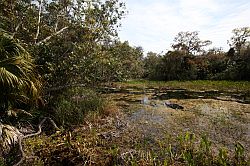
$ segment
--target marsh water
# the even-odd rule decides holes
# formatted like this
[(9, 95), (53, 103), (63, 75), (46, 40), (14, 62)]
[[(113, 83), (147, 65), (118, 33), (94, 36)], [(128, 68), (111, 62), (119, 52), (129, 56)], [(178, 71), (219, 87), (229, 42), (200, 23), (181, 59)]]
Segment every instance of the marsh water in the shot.
[(170, 89), (148, 88), (125, 87), (121, 88), (106, 87), (106, 88), (101, 89), (101, 92), (116, 101), (118, 106), (127, 114), (125, 121), (127, 122), (131, 132), (137, 133), (150, 140), (162, 139), (166, 134), (177, 135), (187, 132), (191, 132), (200, 136), (206, 134), (211, 139), (215, 146), (226, 147), (230, 149), (234, 149), (234, 143), (239, 142), (244, 146), (249, 155), (250, 143), (250, 93), (225, 92), (216, 90), (208, 91), (191, 91), (184, 89)]
[(125, 100), (133, 102), (138, 102), (143, 99), (141, 98), (137, 100), (138, 101), (133, 100), (133, 96), (144, 95), (145, 97), (149, 97), (154, 100), (158, 100), (177, 99), (212, 99), (226, 101), (233, 101), (246, 104), (250, 104), (250, 93), (248, 92), (239, 92), (221, 91), (217, 90), (201, 91), (192, 91), (185, 89), (169, 89), (149, 88), (139, 88), (135, 87), (121, 88), (114, 88), (106, 87), (102, 89), (101, 88), (101, 92), (109, 94), (110, 93), (117, 94), (125, 94), (121, 96), (125, 97), (120, 99), (119, 95), (118, 96), (117, 100)]

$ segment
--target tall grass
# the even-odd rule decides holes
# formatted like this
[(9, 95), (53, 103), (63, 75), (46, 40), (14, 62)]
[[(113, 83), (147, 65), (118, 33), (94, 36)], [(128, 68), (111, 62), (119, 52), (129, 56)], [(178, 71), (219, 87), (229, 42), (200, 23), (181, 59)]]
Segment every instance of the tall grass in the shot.
[(86, 113), (92, 112), (95, 113), (99, 113), (103, 111), (107, 102), (106, 100), (99, 95), (94, 91), (89, 89), (81, 88), (71, 88), (73, 89), (69, 89), (58, 97), (57, 96), (57, 101), (54, 102), (53, 118), (55, 119), (57, 123), (64, 126), (77, 125), (83, 123)]

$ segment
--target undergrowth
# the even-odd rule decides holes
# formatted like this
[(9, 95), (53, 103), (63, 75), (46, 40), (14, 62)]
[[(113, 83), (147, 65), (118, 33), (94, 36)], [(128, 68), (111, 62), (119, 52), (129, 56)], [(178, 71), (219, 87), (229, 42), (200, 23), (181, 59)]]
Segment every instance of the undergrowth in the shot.
[(34, 165), (34, 163), (41, 165), (120, 165), (130, 165), (134, 166), (139, 165), (160, 165), (177, 165), (200, 166), (222, 166), (233, 165), (246, 166), (250, 164), (250, 161), (245, 154), (245, 150), (242, 144), (238, 142), (235, 145), (234, 151), (231, 154), (228, 149), (222, 147), (215, 151), (212, 147), (212, 143), (206, 135), (205, 135), (200, 138), (196, 138), (194, 134), (190, 133), (183, 134), (176, 137), (170, 136), (161, 140), (157, 140), (152, 144), (146, 142), (149, 140), (141, 140), (137, 138), (133, 140), (125, 140), (128, 142), (133, 142), (133, 144), (122, 144), (122, 138), (104, 138), (101, 133), (105, 129), (101, 129), (97, 124), (103, 123), (107, 123), (107, 121), (99, 119), (99, 122), (89, 122), (93, 125), (85, 124), (80, 128), (73, 131), (66, 131), (50, 136), (43, 135), (35, 138), (28, 139), (25, 143), (25, 152), (32, 157), (23, 164), (26, 165)]
[(52, 115), (54, 120), (55, 119), (58, 124), (59, 125), (63, 125), (61, 126), (68, 127), (74, 125), (79, 125), (83, 123), (86, 114), (92, 112), (90, 113), (97, 114), (102, 113), (105, 109), (107, 105), (109, 105), (108, 101), (101, 97), (100, 97), (98, 93), (92, 90), (83, 88), (73, 88), (67, 90), (57, 97), (53, 104), (53, 110)]

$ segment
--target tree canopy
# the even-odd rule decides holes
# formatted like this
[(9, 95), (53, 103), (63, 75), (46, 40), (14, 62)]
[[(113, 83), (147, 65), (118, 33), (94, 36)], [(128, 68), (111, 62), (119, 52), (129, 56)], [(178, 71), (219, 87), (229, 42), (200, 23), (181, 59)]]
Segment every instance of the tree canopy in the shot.
[(179, 51), (183, 51), (186, 54), (191, 54), (195, 55), (203, 52), (203, 47), (210, 45), (212, 42), (208, 40), (206, 40), (202, 41), (198, 36), (198, 31), (194, 31), (192, 32), (186, 31), (188, 32), (179, 32), (175, 38), (174, 39), (174, 44), (172, 44), (172, 48), (175, 50)]

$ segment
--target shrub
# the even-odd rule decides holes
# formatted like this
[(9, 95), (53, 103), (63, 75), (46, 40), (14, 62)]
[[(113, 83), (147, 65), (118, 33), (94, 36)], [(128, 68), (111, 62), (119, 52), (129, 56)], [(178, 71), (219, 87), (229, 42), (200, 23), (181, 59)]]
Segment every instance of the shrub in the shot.
[(94, 91), (88, 89), (80, 88), (71, 88), (66, 91), (62, 94), (58, 96), (54, 102), (54, 106), (52, 116), (53, 114), (54, 118), (59, 125), (68, 126), (73, 125), (77, 125), (82, 123), (84, 119), (86, 113), (90, 112), (99, 113), (103, 111), (106, 103), (107, 102)]

